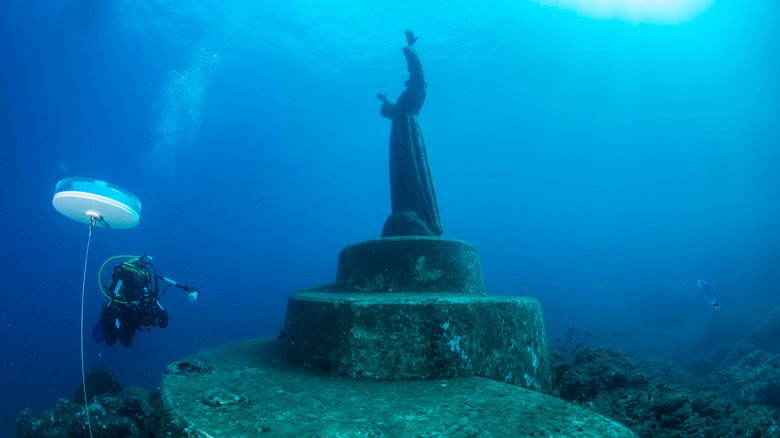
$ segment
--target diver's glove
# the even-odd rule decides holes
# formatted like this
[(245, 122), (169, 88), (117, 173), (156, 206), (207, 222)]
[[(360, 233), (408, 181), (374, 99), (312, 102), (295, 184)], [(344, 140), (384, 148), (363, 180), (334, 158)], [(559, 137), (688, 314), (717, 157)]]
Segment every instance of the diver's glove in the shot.
[(169, 317), (167, 311), (164, 310), (160, 310), (157, 316), (157, 326), (160, 328), (166, 328), (168, 324), (168, 319)]
[(95, 325), (92, 331), (92, 338), (96, 343), (100, 343), (104, 341), (103, 322), (103, 318), (101, 317)]

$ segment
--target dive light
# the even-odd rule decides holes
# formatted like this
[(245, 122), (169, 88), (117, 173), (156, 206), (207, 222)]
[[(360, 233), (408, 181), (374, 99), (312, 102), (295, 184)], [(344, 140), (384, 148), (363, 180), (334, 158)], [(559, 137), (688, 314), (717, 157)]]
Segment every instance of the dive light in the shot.
[(189, 302), (194, 303), (198, 299), (200, 295), (200, 291), (194, 288), (187, 286), (182, 286), (178, 284), (173, 280), (166, 277), (160, 277), (164, 282), (172, 286), (178, 287), (182, 289), (186, 292), (189, 292), (188, 297)]

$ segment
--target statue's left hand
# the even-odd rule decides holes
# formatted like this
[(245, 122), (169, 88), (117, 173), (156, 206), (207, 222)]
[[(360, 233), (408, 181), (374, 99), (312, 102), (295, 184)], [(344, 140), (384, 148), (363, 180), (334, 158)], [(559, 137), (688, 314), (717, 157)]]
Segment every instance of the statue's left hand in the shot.
[(383, 93), (385, 94), (379, 93), (377, 93), (376, 97), (383, 102), (387, 102), (387, 92)]
[(411, 30), (407, 30), (406, 29), (405, 34), (407, 40), (407, 44), (411, 46), (412, 45), (417, 41), (418, 37), (415, 37), (412, 31)]

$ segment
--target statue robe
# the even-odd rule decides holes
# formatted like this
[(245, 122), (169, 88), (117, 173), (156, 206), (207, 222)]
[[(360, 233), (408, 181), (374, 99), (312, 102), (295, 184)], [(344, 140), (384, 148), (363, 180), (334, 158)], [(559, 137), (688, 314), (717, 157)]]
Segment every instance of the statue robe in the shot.
[(425, 224), (432, 235), (439, 236), (442, 232), (438, 208), (427, 158), (426, 148), (417, 118), (426, 97), (426, 85), (420, 60), (414, 46), (404, 47), (409, 75), (406, 87), (395, 104), (388, 101), (383, 102), (381, 109), (382, 116), (392, 119), (389, 152), (391, 198), (392, 213), (412, 212)]

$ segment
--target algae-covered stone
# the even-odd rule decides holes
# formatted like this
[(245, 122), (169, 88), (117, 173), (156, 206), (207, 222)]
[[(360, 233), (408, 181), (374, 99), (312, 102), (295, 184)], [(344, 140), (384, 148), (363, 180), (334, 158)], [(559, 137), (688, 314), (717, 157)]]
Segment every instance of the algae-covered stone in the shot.
[(290, 296), (284, 334), (284, 356), (296, 364), (336, 375), (382, 379), (426, 379), (476, 375), (548, 393), (551, 388), (549, 348), (539, 303), (531, 298), (492, 296), (478, 296), (467, 294), (400, 293), (372, 294), (307, 291), (296, 292)]
[[(185, 359), (188, 363), (197, 360), (212, 365), (212, 372), (198, 375), (166, 374), (161, 383), (161, 398), (169, 424), (169, 437), (236, 437), (259, 438), (288, 437), (477, 437), (483, 438), (526, 437), (634, 437), (631, 432), (614, 422), (580, 407), (534, 391), (479, 377), (448, 379), (401, 381), (337, 378), (290, 365), (278, 356), (281, 340), (266, 338), (224, 345), (204, 351)], [(232, 394), (240, 394), (252, 402), (205, 408), (202, 403), (204, 388), (226, 388)]]
[(104, 393), (91, 398), (88, 405), (89, 413), (89, 424), (85, 413), (83, 404), (62, 400), (52, 409), (38, 414), (27, 408), (19, 414), (16, 421), (14, 434), (15, 438), (52, 437), (90, 437), (89, 426), (91, 425), (93, 437), (145, 438), (152, 436), (164, 436), (157, 434), (160, 420), (158, 413), (154, 406), (156, 402), (150, 393), (138, 388), (126, 388), (117, 393)]
[(462, 293), (484, 295), (485, 291), (477, 250), (473, 245), (459, 240), (420, 236), (416, 237), (394, 237), (370, 240), (347, 246), (340, 252), (336, 278), (334, 286), (338, 290), (350, 292), (423, 292)]
[[(578, 353), (573, 362), (555, 359), (555, 389), (564, 400), (577, 402), (590, 407), (595, 411), (629, 427), (642, 437), (779, 437), (780, 433), (776, 420), (778, 414), (768, 406), (756, 404), (741, 406), (718, 394), (719, 386), (703, 381), (696, 384), (679, 376), (682, 372), (671, 365), (658, 362), (634, 364), (624, 351), (604, 348), (586, 348)], [(728, 378), (719, 372), (714, 378), (719, 382)]]

